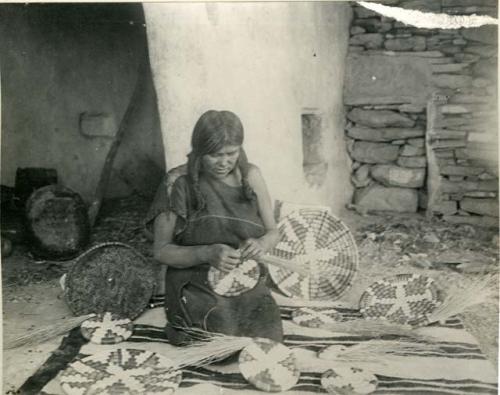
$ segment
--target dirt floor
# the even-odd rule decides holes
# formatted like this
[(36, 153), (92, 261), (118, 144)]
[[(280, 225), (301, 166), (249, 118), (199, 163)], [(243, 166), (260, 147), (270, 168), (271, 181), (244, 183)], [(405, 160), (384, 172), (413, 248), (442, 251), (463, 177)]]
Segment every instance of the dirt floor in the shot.
[[(444, 291), (451, 284), (459, 284), (487, 273), (498, 274), (498, 230), (462, 225), (449, 225), (437, 219), (431, 221), (420, 215), (396, 215), (362, 216), (354, 212), (347, 211), (340, 216), (352, 231), (357, 242), (360, 256), (359, 272), (354, 285), (342, 300), (356, 306), (360, 296), (365, 288), (379, 278), (398, 273), (422, 273), (432, 277)], [(50, 324), (61, 318), (71, 315), (62, 298), (59, 278), (67, 269), (72, 262), (37, 261), (32, 258), (26, 246), (17, 244), (10, 256), (2, 260), (3, 308), (3, 333), (4, 339)], [(101, 216), (92, 234), (92, 244), (105, 241), (122, 241), (134, 246), (147, 256), (151, 256), (151, 244), (144, 234), (141, 222), (149, 204), (145, 199), (136, 196), (131, 198), (109, 201), (104, 204)], [(57, 346), (56, 340), (34, 347), (24, 347), (14, 350), (5, 350), (3, 354), (3, 393), (13, 393), (46, 359)], [(478, 340), (483, 351), (496, 367), (498, 362), (498, 299), (491, 304), (478, 306), (462, 315), (466, 326)]]

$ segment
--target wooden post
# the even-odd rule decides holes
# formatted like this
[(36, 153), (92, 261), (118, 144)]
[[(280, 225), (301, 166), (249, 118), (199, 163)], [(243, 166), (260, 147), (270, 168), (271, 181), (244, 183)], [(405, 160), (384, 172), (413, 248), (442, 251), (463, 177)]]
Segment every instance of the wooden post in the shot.
[(435, 206), (439, 203), (441, 191), (441, 184), (442, 178), (439, 169), (439, 165), (434, 150), (435, 143), (437, 140), (436, 136), (437, 122), (439, 115), (439, 106), (443, 104), (447, 101), (447, 97), (436, 92), (435, 91), (427, 102), (427, 119), (425, 143), (427, 159), (427, 204), (426, 215), (429, 219), (433, 215)]
[(138, 100), (145, 81), (148, 64), (147, 59), (147, 54), (144, 54), (141, 58), (139, 65), (136, 83), (129, 104), (121, 121), (115, 138), (109, 150), (104, 164), (102, 169), (100, 178), (92, 201), (88, 210), (88, 214), (91, 227), (93, 227), (97, 218), (106, 190), (111, 174), (114, 160), (119, 147), (133, 115), (138, 104)]

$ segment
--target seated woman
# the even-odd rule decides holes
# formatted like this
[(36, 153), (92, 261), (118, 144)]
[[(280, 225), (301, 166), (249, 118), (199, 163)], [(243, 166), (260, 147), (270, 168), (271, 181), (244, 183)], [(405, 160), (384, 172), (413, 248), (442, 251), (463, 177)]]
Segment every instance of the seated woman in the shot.
[(212, 110), (203, 114), (195, 125), (191, 140), (192, 150), (188, 157), (187, 174), (179, 176), (169, 191), (165, 182), (160, 186), (147, 219), (151, 224), (154, 220), (154, 258), (167, 266), (165, 285), (165, 303), (168, 322), (166, 330), (170, 342), (179, 346), (189, 339), (179, 326), (192, 326), (229, 335), (270, 338), (276, 341), (282, 341), (282, 327), (279, 309), (266, 285), (267, 273), (261, 265), (261, 277), (254, 288), (237, 296), (224, 297), (214, 293), (207, 282), (207, 272), (211, 266), (223, 271), (230, 271), (243, 260), (250, 259), (258, 260), (260, 256), (274, 247), (278, 240), (278, 233), (273, 216), (271, 202), (266, 185), (258, 168), (249, 162), (242, 147), (244, 134), (241, 122), (233, 112)]

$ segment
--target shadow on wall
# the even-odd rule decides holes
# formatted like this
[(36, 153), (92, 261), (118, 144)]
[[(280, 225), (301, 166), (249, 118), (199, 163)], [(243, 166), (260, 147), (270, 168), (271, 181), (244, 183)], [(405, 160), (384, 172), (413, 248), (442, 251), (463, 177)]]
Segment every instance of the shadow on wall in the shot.
[(61, 183), (81, 194), (87, 202), (91, 199), (95, 191), (106, 156), (119, 128), (124, 127), (123, 138), (114, 163), (112, 176), (107, 191), (108, 197), (127, 195), (135, 191), (150, 195), (159, 183), (164, 167), (164, 156), (155, 93), (147, 60), (147, 73), (139, 90), (128, 125), (120, 125), (135, 88), (141, 59), (148, 57), (145, 24), (141, 5), (5, 5), (0, 5), (0, 35), (0, 65), (2, 72), (2, 155), (1, 170), (2, 184), (13, 185), (17, 167), (44, 167), (57, 169)]

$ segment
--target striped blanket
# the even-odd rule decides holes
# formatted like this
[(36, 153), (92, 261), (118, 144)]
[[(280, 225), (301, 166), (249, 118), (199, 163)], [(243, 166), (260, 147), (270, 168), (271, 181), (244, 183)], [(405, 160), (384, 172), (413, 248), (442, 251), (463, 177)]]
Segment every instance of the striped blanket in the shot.
[[(439, 348), (431, 352), (411, 351), (392, 355), (381, 361), (362, 361), (357, 366), (375, 372), (379, 382), (376, 394), (497, 394), (497, 374), (495, 369), (481, 352), (475, 339), (465, 331), (460, 319), (451, 319), (443, 324), (418, 329), (421, 334), (433, 338), (433, 342), (439, 344)], [(299, 382), (286, 394), (324, 393), (320, 381), (321, 374), (328, 369), (343, 363), (316, 358), (317, 351), (331, 345), (342, 345), (351, 346), (373, 339), (366, 336), (357, 336), (345, 333), (335, 333), (320, 329), (304, 328), (293, 323), (290, 319), (292, 308), (282, 307), (282, 315), (285, 332), (285, 345), (294, 349), (301, 372)], [(256, 395), (263, 393), (247, 383), (235, 363), (223, 366), (218, 365), (204, 368), (187, 368), (183, 370), (183, 380), (177, 392), (181, 395), (197, 394)], [(176, 352), (176, 348), (169, 344), (164, 332), (165, 316), (159, 302), (136, 321), (133, 336), (125, 342), (117, 345), (97, 345), (82, 341), (74, 356), (78, 358), (100, 351), (122, 347), (148, 350), (167, 356)], [(41, 394), (63, 394), (57, 376), (45, 385)], [(351, 309), (339, 309), (346, 319), (359, 317), (359, 312)], [(395, 336), (382, 337), (381, 341), (395, 341)], [(399, 338), (398, 341), (404, 342), (405, 338)], [(43, 375), (43, 370), (37, 373)]]

